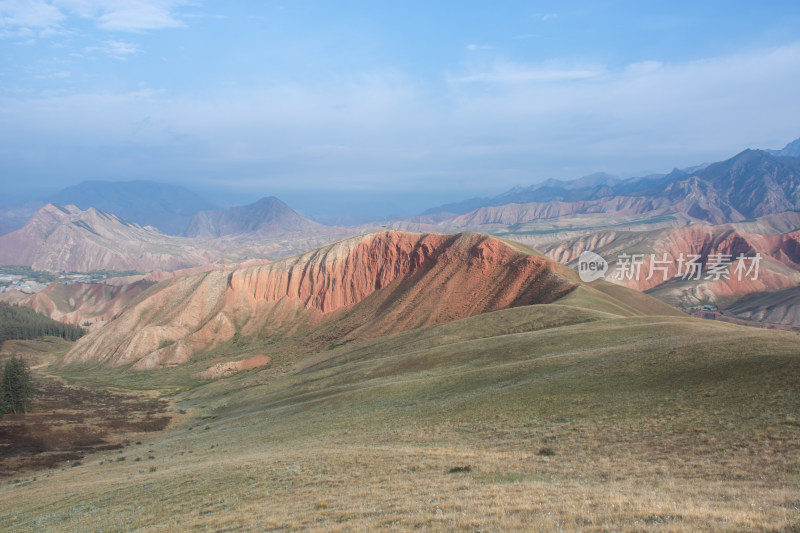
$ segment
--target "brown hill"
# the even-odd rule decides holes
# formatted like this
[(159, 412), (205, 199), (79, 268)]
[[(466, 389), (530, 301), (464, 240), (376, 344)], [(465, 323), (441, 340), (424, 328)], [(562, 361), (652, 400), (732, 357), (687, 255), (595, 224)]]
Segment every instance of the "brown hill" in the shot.
[(29, 266), (37, 270), (66, 271), (116, 270), (172, 270), (200, 265), (218, 259), (219, 255), (198, 243), (166, 235), (151, 227), (144, 227), (111, 214), (93, 208), (83, 211), (74, 206), (65, 207), (48, 204), (37, 212), (23, 228), (0, 237), (0, 264)]
[(64, 358), (64, 364), (84, 363), (117, 366), (133, 364), (134, 369), (148, 369), (185, 363), (198, 353), (210, 353), (216, 346), (240, 338), (285, 344), (302, 353), (355, 340), (437, 324), (510, 307), (552, 302), (569, 294), (579, 283), (573, 271), (544, 258), (523, 247), (481, 234), (468, 233), (453, 235), (403, 233), (386, 231), (345, 240), (311, 252), (270, 264), (180, 277), (161, 283), (111, 323), (81, 340)]

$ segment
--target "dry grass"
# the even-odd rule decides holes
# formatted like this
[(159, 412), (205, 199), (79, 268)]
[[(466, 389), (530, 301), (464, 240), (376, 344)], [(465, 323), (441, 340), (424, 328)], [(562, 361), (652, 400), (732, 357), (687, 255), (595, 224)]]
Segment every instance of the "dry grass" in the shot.
[[(91, 465), (50, 473), (46, 478), (3, 487), (6, 509), (24, 509), (3, 514), (1, 525), (13, 530), (153, 530), (267, 531), (312, 530), (341, 531), (377, 530), (484, 531), (535, 530), (707, 531), (780, 530), (800, 521), (797, 470), (780, 474), (751, 465), (749, 454), (735, 454), (720, 465), (716, 459), (719, 448), (712, 454), (685, 454), (687, 441), (679, 439), (667, 444), (676, 448), (666, 456), (620, 431), (592, 433), (594, 438), (574, 441), (570, 431), (561, 436), (558, 427), (544, 427), (555, 432), (556, 456), (541, 456), (537, 452), (541, 439), (497, 438), (439, 428), (337, 436), (326, 441), (295, 443), (278, 446), (257, 445), (250, 435), (246, 447), (212, 431), (202, 437), (154, 443), (125, 451), (128, 458), (155, 456), (156, 460), (112, 462), (113, 456), (99, 458)], [(470, 465), (470, 472), (448, 473), (454, 465)], [(591, 432), (597, 428), (583, 427), (580, 432)]]
[(211, 531), (410, 531), (797, 531), (800, 522), (800, 358), (796, 334), (756, 330), (677, 317), (621, 319), (555, 306), (511, 310), (335, 349), (298, 360), (276, 358), (267, 370), (253, 370), (176, 395), (173, 399), (192, 416), (183, 423), (122, 451), (91, 455), (82, 465), (17, 477), (0, 485), (0, 529), (19, 531), (163, 531), (186, 530)]

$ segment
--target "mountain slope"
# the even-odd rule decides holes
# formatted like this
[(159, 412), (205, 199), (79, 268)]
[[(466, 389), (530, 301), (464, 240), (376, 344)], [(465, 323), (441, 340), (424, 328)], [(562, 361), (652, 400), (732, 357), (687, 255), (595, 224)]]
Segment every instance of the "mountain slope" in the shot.
[[(647, 291), (670, 304), (686, 308), (705, 303), (723, 304), (727, 305), (744, 296), (753, 293), (791, 288), (800, 284), (800, 231), (779, 232), (779, 228), (797, 228), (798, 216), (792, 212), (782, 217), (772, 216), (754, 221), (714, 226), (696, 225), (644, 232), (602, 231), (575, 238), (544, 244), (539, 247), (547, 256), (563, 264), (574, 265), (584, 251), (596, 252), (610, 263), (605, 279), (638, 290)], [(697, 255), (704, 268), (698, 279), (682, 279), (678, 272), (681, 257), (688, 261), (691, 255)], [(638, 275), (627, 276), (618, 259), (625, 253), (629, 258), (641, 253), (642, 259)], [(719, 253), (731, 260), (726, 270), (727, 278), (710, 274), (709, 264)], [(760, 255), (757, 273), (746, 274), (756, 254)], [(742, 266), (741, 275), (737, 274), (738, 266)], [(746, 259), (737, 261), (741, 253)]]
[(736, 316), (744, 319), (775, 324), (792, 325), (800, 325), (800, 285), (790, 288), (776, 291), (752, 293), (739, 300), (725, 310)]
[(197, 213), (192, 219), (186, 231), (186, 236), (199, 238), (210, 239), (226, 236), (254, 235), (261, 236), (274, 236), (292, 232), (312, 231), (321, 230), (324, 226), (301, 216), (275, 197), (266, 197), (250, 205), (233, 207), (227, 210), (208, 210)]
[(566, 202), (555, 201), (520, 204), (515, 203), (499, 206), (481, 207), (469, 213), (450, 219), (438, 224), (447, 229), (465, 229), (495, 225), (500, 226), (520, 224), (536, 221), (591, 214), (603, 214), (612, 213), (619, 216), (637, 215), (646, 213), (655, 215), (669, 211), (670, 203), (663, 199), (653, 199), (642, 197), (622, 197), (616, 196), (593, 200)]
[(25, 224), (37, 211), (43, 207), (44, 202), (31, 201), (12, 205), (6, 205), (0, 206), (0, 235), (6, 234), (18, 229), (22, 228)]
[(609, 190), (608, 188), (620, 182), (617, 177), (600, 172), (572, 180), (549, 179), (542, 182), (526, 187), (518, 185), (499, 195), (489, 198), (471, 198), (463, 201), (446, 204), (426, 210), (421, 215), (431, 215), (441, 213), (451, 213), (457, 215), (463, 215), (481, 207), (500, 206), (512, 203), (521, 204), (536, 202), (548, 202), (553, 201), (568, 202), (599, 198), (601, 192)]
[(151, 227), (144, 227), (109, 213), (93, 208), (83, 211), (74, 206), (65, 207), (49, 204), (44, 207), (21, 229), (0, 237), (0, 264), (29, 266), (36, 270), (65, 271), (118, 270), (172, 270), (200, 265), (217, 259), (219, 255), (191, 241), (166, 235)]
[[(428, 210), (427, 215), (444, 210), (452, 213), (442, 225), (452, 224), (468, 228), (473, 219), (483, 220), (487, 213), (493, 213), (492, 218), (511, 224), (586, 213), (604, 213), (615, 216), (626, 215), (618, 206), (642, 205), (638, 213), (645, 213), (648, 209), (681, 214), (696, 220), (717, 224), (790, 211), (800, 211), (800, 157), (780, 157), (761, 150), (746, 150), (725, 161), (684, 170), (675, 169), (669, 174), (618, 181), (607, 175), (591, 176), (572, 181), (551, 180), (528, 187), (518, 187), (492, 198), (477, 198)], [(519, 211), (519, 204), (528, 206), (524, 217), (515, 216), (508, 212)]]
[[(705, 193), (705, 201), (726, 215), (726, 220), (716, 216), (705, 218), (716, 223), (734, 221), (788, 211), (800, 210), (800, 158), (786, 157), (774, 157), (763, 151), (757, 150), (746, 150), (731, 159), (710, 165), (696, 173), (697, 183), (707, 184), (708, 189)], [(666, 191), (669, 197), (679, 197), (686, 194), (691, 178), (677, 182), (674, 188)], [(692, 214), (698, 219), (704, 217)], [(699, 200), (695, 205), (701, 206)], [(686, 212), (691, 213), (689, 208)]]
[[(68, 353), (63, 362), (117, 366), (133, 364), (134, 369), (148, 369), (187, 363), (199, 354), (211, 354), (216, 347), (235, 339), (261, 339), (273, 350), (310, 353), (328, 346), (429, 326), (506, 308), (553, 302), (569, 294), (581, 284), (573, 271), (546, 259), (520, 245), (473, 233), (453, 235), (382, 232), (346, 240), (296, 257), (266, 265), (236, 269), (232, 273), (217, 272), (171, 280), (153, 288), (144, 299), (101, 330), (94, 333)], [(630, 292), (632, 305), (620, 304), (617, 309), (628, 315), (641, 315), (641, 301), (656, 301), (642, 294)], [(575, 301), (617, 301), (595, 289), (592, 298), (581, 296)], [(678, 313), (658, 302), (658, 312)]]
[(182, 235), (192, 218), (198, 211), (216, 208), (213, 203), (184, 187), (156, 182), (140, 180), (124, 182), (96, 181), (86, 181), (74, 186), (68, 187), (51, 196), (47, 201), (61, 205), (74, 205), (84, 210), (94, 208), (114, 214), (143, 226), (153, 226), (170, 235)]
[(800, 157), (800, 138), (799, 138), (787, 144), (780, 150), (765, 150), (770, 154), (779, 156)]
[(155, 283), (151, 281), (141, 280), (130, 284), (112, 286), (104, 283), (74, 283), (67, 285), (53, 283), (43, 290), (30, 296), (18, 305), (30, 308), (55, 320), (76, 325), (84, 325), (87, 321), (90, 327), (96, 327), (112, 319), (121, 312), (144, 291)]
[(444, 324), (331, 348), (301, 357), (290, 351), (278, 351), (269, 365), (209, 383), (187, 381), (187, 367), (146, 374), (81, 367), (61, 370), (64, 377), (78, 382), (158, 389), (173, 401), (173, 420), (168, 429), (143, 435), (138, 443), (81, 459), (81, 464), (48, 471), (46, 484), (29, 472), (15, 475), (21, 482), (0, 484), (0, 529), (38, 531), (43, 528), (85, 530), (171, 528), (176, 516), (197, 528), (328, 530), (536, 531), (610, 529), (625, 531), (791, 530), (798, 518), (794, 506), (800, 483), (795, 474), (800, 443), (797, 335), (680, 317), (620, 317), (555, 303), (506, 309)]

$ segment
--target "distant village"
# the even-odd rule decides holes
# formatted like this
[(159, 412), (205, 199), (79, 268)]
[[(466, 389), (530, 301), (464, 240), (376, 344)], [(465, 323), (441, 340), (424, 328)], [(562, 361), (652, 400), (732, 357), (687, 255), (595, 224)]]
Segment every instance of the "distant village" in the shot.
[(56, 273), (40, 271), (34, 271), (26, 267), (0, 267), (0, 293), (15, 290), (27, 294), (33, 294), (42, 290), (54, 281), (67, 285), (74, 283), (97, 283), (103, 281), (116, 274), (103, 271), (98, 271), (86, 273)]

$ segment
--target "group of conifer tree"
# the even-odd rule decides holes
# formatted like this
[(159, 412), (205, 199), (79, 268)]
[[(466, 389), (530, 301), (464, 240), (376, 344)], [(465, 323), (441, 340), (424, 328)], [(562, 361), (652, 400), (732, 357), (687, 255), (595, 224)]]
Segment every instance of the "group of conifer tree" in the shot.
[[(38, 338), (44, 336), (53, 336), (72, 341), (76, 340), (85, 334), (85, 330), (80, 327), (55, 321), (46, 316), (29, 309), (9, 304), (5, 302), (0, 302), (0, 345), (7, 340), (26, 340)], [(24, 361), (18, 357), (12, 357), (0, 362), (0, 415), (7, 413), (23, 414), (30, 410), (34, 393), (30, 371)]]
[(21, 340), (35, 339), (44, 336), (53, 336), (72, 341), (76, 340), (86, 333), (81, 327), (56, 321), (31, 309), (9, 304), (5, 302), (0, 302), (0, 344), (6, 340), (16, 339)]

